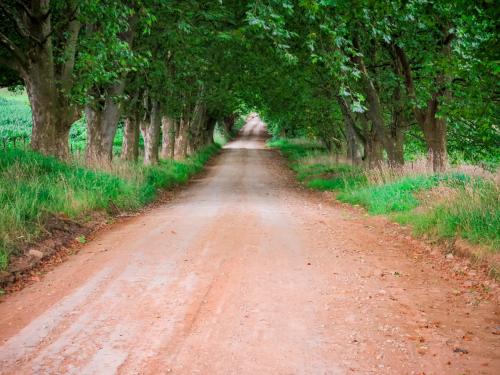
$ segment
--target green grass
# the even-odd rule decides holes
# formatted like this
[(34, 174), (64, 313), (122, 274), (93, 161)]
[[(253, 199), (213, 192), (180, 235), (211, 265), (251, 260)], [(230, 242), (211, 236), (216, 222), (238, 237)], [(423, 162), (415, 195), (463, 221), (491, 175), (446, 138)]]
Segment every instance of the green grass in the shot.
[(243, 127), (246, 121), (246, 116), (240, 115), (236, 120), (234, 125), (232, 129), (228, 134), (221, 125), (217, 124), (214, 130), (214, 141), (219, 145), (223, 146), (238, 134), (239, 130)]
[[(459, 237), (466, 239), (472, 243), (484, 245), (494, 252), (500, 251), (500, 189), (497, 183), (481, 178), (471, 177), (462, 173), (452, 173), (441, 175), (430, 175), (402, 176), (381, 184), (370, 183), (366, 172), (359, 168), (350, 165), (336, 163), (317, 143), (300, 140), (279, 139), (267, 143), (272, 147), (278, 148), (290, 162), (290, 166), (296, 173), (297, 179), (310, 188), (326, 191), (337, 191), (337, 199), (343, 202), (364, 207), (372, 215), (387, 215), (402, 224), (410, 224), (417, 235), (426, 235), (449, 239)], [(436, 197), (440, 201), (435, 204), (424, 202), (419, 198), (422, 193), (438, 187), (446, 187), (454, 195)]]
[(219, 145), (211, 145), (183, 161), (161, 161), (157, 166), (145, 167), (138, 164), (118, 162), (109, 172), (91, 170), (74, 164), (67, 164), (50, 157), (45, 157), (33, 152), (16, 149), (0, 150), (0, 226), (0, 269), (6, 268), (9, 255), (16, 252), (20, 245), (33, 241), (43, 233), (44, 225), (49, 217), (60, 216), (82, 221), (90, 213), (101, 210), (105, 211), (117, 208), (125, 210), (135, 210), (153, 200), (160, 189), (167, 189), (187, 182), (190, 176), (200, 171), (211, 156), (219, 150)]
[(31, 111), (25, 94), (21, 93), (16, 94), (5, 89), (0, 89), (0, 135), (1, 147), (8, 143), (25, 141), (29, 140), (31, 133), (31, 126), (32, 122)]
[[(29, 143), (31, 138), (32, 126), (32, 114), (28, 99), (26, 92), (12, 92), (2, 87), (0, 90), (0, 148), (6, 147), (13, 148), (24, 148), (24, 145)], [(87, 138), (87, 132), (85, 118), (83, 117), (72, 125), (69, 139), (70, 147), (73, 153), (84, 152)], [(123, 136), (123, 124), (120, 123), (114, 140), (113, 151), (115, 155), (120, 154)]]
[(357, 204), (364, 207), (372, 214), (387, 214), (395, 212), (403, 212), (412, 210), (420, 205), (420, 202), (416, 196), (417, 193), (423, 190), (429, 190), (442, 184), (449, 186), (463, 186), (464, 182), (468, 180), (467, 176), (455, 174), (451, 175), (422, 175), (411, 177), (404, 177), (396, 181), (380, 185), (373, 185), (360, 188), (351, 187), (339, 193), (337, 197), (340, 201), (352, 204)]
[(325, 150), (319, 143), (301, 139), (297, 140), (279, 139), (268, 142), (269, 147), (278, 148), (285, 157), (290, 160), (290, 166), (296, 173), (298, 179), (310, 188), (323, 191), (332, 190), (339, 190), (367, 185), (367, 180), (362, 169), (346, 164), (338, 163), (324, 158), (325, 154)]
[(339, 190), (352, 189), (360, 186), (364, 186), (367, 184), (367, 180), (361, 169), (344, 164), (338, 164), (334, 165), (328, 164), (321, 168), (317, 167), (319, 164), (313, 164), (314, 168), (308, 167), (306, 173), (300, 168), (297, 167), (300, 175), (299, 179), (306, 181), (306, 185), (310, 188), (323, 191), (332, 190)]
[(403, 213), (394, 217), (399, 223), (412, 225), (416, 234), (430, 234), (434, 236), (448, 239), (458, 236), (468, 240), (472, 243), (478, 243), (486, 246), (494, 252), (500, 251), (500, 190), (498, 185), (493, 182), (477, 180), (458, 188), (456, 197), (450, 200), (446, 200), (429, 210), (418, 213), (413, 212)]
[(303, 158), (307, 156), (311, 156), (317, 153), (323, 153), (324, 151), (323, 147), (319, 143), (301, 139), (297, 140), (279, 139), (268, 141), (268, 145), (273, 148), (278, 148), (285, 157), (291, 161), (296, 161)]

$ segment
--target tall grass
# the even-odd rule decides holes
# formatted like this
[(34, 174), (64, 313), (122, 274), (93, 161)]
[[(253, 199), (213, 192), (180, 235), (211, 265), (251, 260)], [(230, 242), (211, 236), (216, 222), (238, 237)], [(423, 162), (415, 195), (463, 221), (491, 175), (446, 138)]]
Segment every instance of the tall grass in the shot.
[(131, 163), (117, 162), (108, 171), (101, 171), (84, 168), (76, 163), (68, 164), (30, 151), (11, 149), (0, 151), (0, 222), (0, 268), (5, 268), (10, 254), (15, 253), (19, 246), (34, 240), (44, 231), (44, 225), (50, 217), (61, 216), (82, 221), (89, 213), (100, 210), (106, 211), (112, 209), (134, 210), (153, 200), (160, 189), (167, 189), (186, 182), (190, 176), (199, 171), (212, 155), (218, 151), (219, 145), (211, 145), (183, 161), (161, 161), (158, 165), (149, 167)]
[(318, 190), (329, 190), (344, 189), (348, 187), (362, 186), (367, 183), (366, 178), (361, 168), (357, 168), (342, 162), (336, 157), (326, 154), (323, 146), (317, 142), (301, 139), (288, 140), (286, 139), (279, 139), (268, 142), (268, 146), (278, 148), (286, 158), (290, 160), (290, 166), (297, 174), (297, 178), (309, 187)]
[(474, 180), (461, 187), (458, 187), (456, 193), (452, 198), (443, 200), (430, 209), (416, 214), (412, 212), (406, 213), (396, 216), (397, 221), (404, 224), (411, 224), (417, 234), (430, 234), (437, 237), (450, 238), (458, 236), (466, 239), (473, 243), (477, 243), (485, 245), (495, 252), (500, 251), (500, 186), (492, 181)]
[[(139, 163), (129, 163), (118, 161), (101, 168), (87, 168), (83, 161), (87, 135), (85, 118), (81, 118), (72, 125), (69, 140), (73, 162), (68, 164), (49, 157), (45, 157), (19, 146), (30, 141), (32, 126), (31, 109), (25, 92), (14, 93), (0, 88), (0, 270), (7, 266), (9, 255), (16, 252), (21, 246), (34, 240), (44, 232), (44, 226), (48, 219), (54, 216), (65, 217), (82, 221), (89, 213), (100, 210), (134, 210), (153, 200), (160, 189), (167, 189), (187, 182), (190, 176), (199, 171), (208, 160), (220, 147), (217, 143), (202, 150), (183, 161), (165, 160), (154, 166), (145, 167)], [(120, 122), (113, 144), (113, 154), (120, 154), (123, 137), (123, 126)], [(235, 134), (224, 134), (219, 129), (216, 133), (216, 142), (223, 145)], [(244, 123), (244, 118), (239, 118), (234, 128), (235, 133)], [(140, 147), (143, 141), (141, 136)]]
[(469, 180), (468, 176), (461, 174), (437, 175), (426, 175), (422, 175), (403, 177), (387, 183), (377, 184), (371, 184), (365, 187), (359, 188), (352, 188), (346, 189), (338, 194), (337, 197), (340, 201), (353, 204), (358, 204), (367, 208), (368, 212), (372, 214), (386, 214), (394, 212), (401, 212), (408, 211), (420, 206), (420, 201), (417, 193), (423, 190), (429, 190), (438, 186), (443, 185), (453, 187), (462, 185)]
[(456, 166), (449, 173), (440, 175), (433, 174), (425, 161), (419, 160), (408, 163), (405, 167), (396, 169), (384, 167), (369, 171), (351, 165), (327, 154), (326, 150), (313, 141), (280, 139), (268, 143), (272, 147), (278, 148), (290, 161), (290, 166), (297, 174), (297, 178), (308, 187), (321, 190), (332, 190), (337, 192), (336, 196), (340, 201), (365, 207), (370, 214), (384, 214), (403, 224), (411, 224), (417, 234), (425, 234), (440, 238), (465, 238), (471, 242), (484, 245), (495, 252), (500, 251), (500, 190), (498, 176), (481, 168), (469, 166)]

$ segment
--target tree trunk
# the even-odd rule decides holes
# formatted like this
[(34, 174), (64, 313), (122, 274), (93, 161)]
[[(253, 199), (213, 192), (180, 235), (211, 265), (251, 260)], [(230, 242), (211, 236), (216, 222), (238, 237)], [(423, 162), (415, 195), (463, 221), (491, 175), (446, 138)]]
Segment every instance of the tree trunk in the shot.
[(87, 123), (87, 135), (86, 158), (87, 163), (92, 164), (109, 164), (112, 160), (113, 143), (117, 128), (119, 117), (119, 112), (116, 104), (114, 103), (101, 110), (95, 110), (90, 106), (86, 106), (85, 110)]
[(175, 139), (175, 120), (167, 116), (162, 116), (161, 121), (162, 142), (161, 143), (161, 159), (173, 159), (174, 155)]
[(208, 117), (206, 109), (203, 104), (198, 103), (195, 107), (191, 119), (189, 131), (188, 144), (188, 154), (190, 155), (196, 153), (199, 149), (205, 145), (206, 140), (206, 136), (208, 121)]
[(445, 171), (447, 167), (448, 159), (446, 143), (446, 132), (447, 124), (445, 120), (436, 118), (436, 114), (438, 106), (437, 98), (435, 98), (430, 100), (426, 114), (425, 112), (424, 120), (422, 127), (425, 139), (428, 146), (428, 162), (435, 173), (441, 173)]
[(388, 162), (390, 167), (394, 167), (396, 168), (404, 165), (404, 153), (403, 142), (404, 138), (401, 129), (394, 128), (396, 129), (391, 129), (391, 133), (389, 138), (386, 143), (386, 149), (388, 158)]
[(371, 136), (368, 140), (366, 150), (367, 150), (366, 157), (367, 165), (370, 169), (382, 167), (381, 166), (383, 158), (383, 145), (377, 137)]
[(401, 100), (399, 87), (396, 87), (393, 97), (393, 105), (392, 122), (386, 136), (386, 148), (389, 166), (396, 168), (404, 165), (404, 150), (403, 146), (404, 142), (404, 136), (403, 129), (405, 122), (403, 112), (403, 108)]
[[(446, 132), (447, 124), (445, 120), (436, 117), (439, 105), (439, 99), (449, 94), (445, 84), (449, 79), (445, 72), (443, 71), (437, 74), (436, 81), (436, 88), (431, 98), (428, 102), (426, 108), (420, 108), (414, 105), (413, 110), (417, 121), (424, 134), (428, 148), (428, 160), (434, 172), (442, 172), (446, 170), (447, 164), (447, 155)], [(407, 90), (410, 98), (415, 100), (416, 96), (411, 66), (404, 50), (396, 45), (395, 50), (400, 61)], [(442, 52), (444, 57), (448, 57), (451, 53), (450, 48), (450, 44), (454, 36), (445, 31), (442, 43), (443, 45)]]
[[(8, 56), (0, 56), (0, 63), (16, 71), (25, 83), (32, 111), (32, 117), (33, 121), (31, 143), (32, 149), (46, 155), (51, 155), (64, 159), (69, 156), (69, 131), (72, 123), (78, 119), (79, 114), (76, 106), (69, 101), (66, 94), (71, 90), (73, 83), (73, 72), (77, 40), (81, 25), (77, 18), (70, 20), (65, 25), (59, 25), (58, 33), (65, 36), (63, 43), (55, 47), (53, 41), (52, 10), (49, 1), (32, 1), (25, 5), (23, 1), (16, 5), (8, 5), (7, 17), (17, 26), (19, 32), (15, 39), (16, 43), (8, 37), (12, 33), (2, 34), (0, 38), (0, 45)], [(78, 4), (74, 1), (67, 1), (60, 10), (64, 12), (77, 9)]]
[(373, 126), (365, 125), (369, 130), (366, 138), (369, 144), (368, 149), (369, 150), (368, 157), (368, 167), (372, 168), (380, 166), (383, 161), (383, 150), (384, 146), (389, 153), (390, 147), (386, 141), (385, 127), (378, 96), (372, 83), (366, 76), (365, 78), (365, 92), (367, 95), (367, 100), (369, 108), (365, 115), (370, 121)]
[(371, 169), (376, 167), (380, 168), (382, 164), (383, 158), (383, 145), (377, 134), (372, 123), (366, 118), (365, 114), (361, 114), (358, 118), (361, 124), (363, 129), (364, 155), (363, 159), (365, 163), (367, 168)]
[(142, 137), (144, 145), (144, 151), (145, 153), (145, 148), (147, 133), (147, 129), (149, 125), (150, 120), (149, 113), (146, 113), (139, 121), (139, 125), (140, 137)]
[(85, 108), (87, 123), (87, 138), (86, 159), (89, 164), (107, 164), (111, 162), (113, 157), (113, 144), (117, 128), (121, 113), (121, 108), (119, 104), (114, 101), (113, 97), (123, 94), (125, 86), (125, 81), (123, 80), (114, 84), (106, 91), (103, 103), (99, 102), (87, 105)]
[(189, 125), (188, 139), (187, 146), (187, 155), (192, 155), (198, 151), (202, 142), (203, 134), (203, 128), (202, 130), (203, 123), (203, 119), (194, 117), (191, 121)]
[(359, 151), (358, 140), (358, 136), (357, 138), (356, 132), (352, 125), (345, 120), (344, 121), (346, 129), (347, 151), (347, 156), (349, 160), (353, 163), (351, 164), (356, 165), (360, 164), (361, 159)]
[(173, 158), (174, 149), (175, 143), (175, 123), (173, 119), (166, 116), (162, 116), (161, 121), (162, 136), (161, 157), (162, 159), (166, 159)]
[[(402, 93), (401, 84), (398, 79), (395, 85), (392, 95), (392, 120), (389, 131), (387, 133), (387, 152), (389, 165), (396, 168), (404, 165), (404, 151), (403, 147), (404, 139), (404, 135), (403, 131), (406, 124), (406, 121), (404, 113), (404, 101), (402, 97)], [(403, 69), (396, 53), (394, 44), (389, 45), (389, 52), (391, 55), (393, 62), (393, 68), (394, 72), (397, 77), (403, 77)]]
[(139, 123), (136, 115), (135, 114), (126, 118), (125, 122), (123, 140), (121, 156), (122, 159), (128, 161), (137, 161), (139, 152)]
[(363, 136), (357, 134), (355, 119), (353, 115), (350, 110), (349, 105), (343, 97), (337, 95), (337, 101), (339, 104), (344, 120), (345, 134), (347, 145), (347, 158), (351, 161), (353, 165), (357, 165), (360, 163), (361, 159), (359, 152), (358, 140), (361, 139), (365, 144), (365, 140)]
[(160, 113), (159, 104), (156, 100), (152, 100), (151, 109), (149, 120), (150, 121), (145, 123), (146, 127), (144, 133), (144, 165), (153, 165), (158, 163), (159, 141), (161, 122), (161, 118)]
[[(362, 56), (363, 55), (355, 55), (352, 59), (358, 66), (361, 72), (361, 83), (362, 83), (368, 104), (368, 111), (366, 112), (366, 116), (372, 124), (370, 135), (366, 138), (369, 144), (368, 164), (369, 168), (380, 166), (383, 160), (383, 152), (382, 147), (389, 148), (385, 133), (385, 124), (379, 95), (370, 77)], [(359, 51), (360, 49), (358, 38), (356, 36), (353, 40), (353, 44)]]
[(178, 128), (176, 134), (174, 153), (174, 158), (177, 160), (181, 160), (186, 158), (188, 153), (188, 142), (189, 122), (183, 118), (181, 118), (178, 123)]
[(215, 127), (217, 122), (215, 118), (208, 116), (206, 123), (204, 134), (204, 139), (203, 143), (205, 146), (210, 145), (214, 143), (214, 133)]
[(69, 133), (72, 123), (76, 120), (75, 109), (70, 105), (59, 105), (60, 101), (56, 90), (51, 87), (51, 83), (47, 80), (43, 78), (39, 80), (31, 76), (26, 82), (27, 91), (32, 111), (32, 118), (33, 122), (31, 140), (31, 148), (45, 155), (50, 155), (55, 156), (61, 159), (67, 159), (69, 156)]
[(334, 148), (333, 143), (330, 137), (323, 135), (319, 136), (319, 137), (324, 146), (328, 152), (329, 153), (333, 153)]
[[(98, 85), (94, 85), (89, 91), (95, 99), (92, 103), (86, 106), (87, 122), (88, 133), (86, 158), (89, 163), (111, 163), (113, 156), (113, 143), (122, 110), (122, 103), (117, 98), (124, 94), (126, 82), (126, 73), (123, 73), (113, 84)], [(119, 37), (122, 42), (128, 44), (131, 48), (135, 33), (135, 28), (138, 19), (136, 14), (134, 13), (128, 17), (128, 26), (125, 31), (119, 33)], [(93, 32), (97, 25), (90, 23), (87, 26), (88, 32)]]
[(229, 136), (232, 134), (235, 123), (235, 116), (236, 115), (232, 114), (227, 116), (223, 119), (223, 125), (225, 133)]
[(62, 159), (68, 158), (69, 154), (69, 131), (72, 124), (77, 118), (77, 112), (74, 106), (70, 105), (68, 101), (60, 95), (53, 81), (48, 76), (47, 71), (52, 69), (45, 63), (37, 61), (30, 64), (30, 72), (25, 81), (28, 95), (32, 111), (32, 118), (33, 122), (31, 144), (32, 149), (46, 155), (52, 155)]

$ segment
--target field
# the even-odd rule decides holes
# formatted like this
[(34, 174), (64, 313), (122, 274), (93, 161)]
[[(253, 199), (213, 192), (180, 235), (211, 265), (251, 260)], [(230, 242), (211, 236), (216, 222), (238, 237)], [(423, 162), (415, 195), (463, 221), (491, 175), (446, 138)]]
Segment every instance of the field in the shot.
[[(24, 91), (12, 91), (2, 88), (0, 91), (0, 134), (1, 146), (3, 150), (10, 149), (25, 149), (30, 140), (32, 123), (31, 111), (27, 95)], [(85, 148), (86, 140), (86, 127), (84, 117), (73, 124), (70, 133), (70, 147), (73, 155), (78, 156), (82, 154)], [(117, 155), (120, 153), (122, 141), (123, 125), (124, 124), (120, 123), (115, 137), (113, 153)]]
[(0, 138), (3, 148), (20, 146), (26, 144), (30, 137), (31, 131), (31, 125), (32, 121), (31, 116), (31, 110), (28, 103), (27, 96), (23, 93), (18, 93), (7, 91), (7, 89), (0, 89)]
[[(27, 95), (24, 91), (13, 92), (1, 87), (0, 92), (0, 146), (3, 150), (20, 148), (25, 149), (30, 140), (32, 123), (31, 112)], [(74, 156), (78, 158), (82, 155), (85, 149), (87, 128), (83, 117), (73, 124), (70, 133), (70, 148)], [(123, 122), (120, 122), (116, 134), (113, 147), (113, 153), (118, 156), (121, 151), (123, 135)], [(222, 145), (228, 141), (229, 138), (235, 134), (225, 134), (217, 125), (214, 137), (216, 143)], [(233, 130), (236, 131), (244, 125), (243, 118), (239, 118), (236, 125)], [(141, 136), (140, 143), (140, 147), (143, 147), (143, 140)]]

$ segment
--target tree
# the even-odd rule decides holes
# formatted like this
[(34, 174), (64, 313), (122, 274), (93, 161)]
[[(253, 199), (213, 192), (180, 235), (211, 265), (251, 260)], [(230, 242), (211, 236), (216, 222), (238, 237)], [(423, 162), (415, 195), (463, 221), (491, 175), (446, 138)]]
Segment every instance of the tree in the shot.
[(17, 73), (23, 80), (27, 90), (33, 114), (33, 125), (31, 143), (33, 149), (45, 154), (66, 158), (69, 153), (68, 137), (71, 125), (79, 116), (78, 108), (71, 100), (69, 96), (74, 83), (74, 70), (78, 37), (82, 26), (79, 18), (81, 7), (78, 1), (59, 2), (47, 0), (34, 0), (27, 2), (10, 0), (0, 2), (0, 18), (6, 21), (0, 27), (0, 44), (4, 47), (1, 51), (0, 63)]
[(106, 13), (99, 11), (93, 13), (89, 12), (84, 33), (84, 39), (82, 43), (78, 71), (81, 83), (81, 95), (85, 104), (85, 110), (87, 126), (87, 136), (86, 159), (88, 163), (110, 163), (113, 156), (113, 143), (119, 121), (122, 115), (122, 107), (127, 79), (127, 75), (133, 70), (137, 70), (144, 62), (141, 57), (134, 54), (132, 45), (136, 34), (139, 21), (139, 10), (121, 3), (117, 2), (109, 5)]
[(446, 169), (449, 152), (453, 161), (459, 158), (476, 159), (479, 154), (494, 154), (500, 138), (498, 127), (498, 67), (495, 47), (498, 43), (498, 12), (491, 2), (396, 0), (377, 2), (367, 0), (347, 1), (292, 0), (201, 2), (193, 0), (173, 1), (143, 0), (136, 2), (113, 0), (104, 3), (93, 0), (74, 2), (3, 0), (0, 4), (0, 15), (7, 20), (0, 27), (0, 83), (15, 86), (21, 77), (28, 89), (34, 117), (32, 144), (35, 150), (63, 157), (68, 155), (68, 133), (72, 122), (85, 110), (88, 129), (86, 154), (88, 163), (110, 163), (113, 157), (113, 145), (119, 122), (124, 121), (122, 159), (138, 161), (141, 131), (144, 139), (144, 163), (155, 164), (161, 158), (184, 158), (213, 141), (213, 130), (217, 123), (230, 132), (239, 108), (256, 110), (264, 117), (274, 135), (313, 137), (334, 154), (345, 153), (352, 162), (378, 167), (385, 163), (392, 167), (402, 166), (408, 145), (426, 148), (429, 161), (436, 173)]

